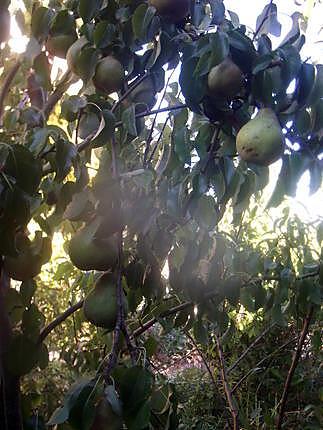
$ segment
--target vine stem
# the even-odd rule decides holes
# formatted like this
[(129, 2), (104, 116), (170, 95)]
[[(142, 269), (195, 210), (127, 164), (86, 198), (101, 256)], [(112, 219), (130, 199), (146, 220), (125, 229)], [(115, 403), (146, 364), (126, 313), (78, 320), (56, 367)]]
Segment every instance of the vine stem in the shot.
[(294, 374), (300, 358), (304, 343), (306, 339), (309, 329), (310, 324), (313, 316), (314, 311), (314, 307), (311, 306), (305, 318), (304, 318), (302, 330), (300, 335), (298, 339), (297, 347), (294, 353), (292, 361), (285, 381), (283, 393), (280, 402), (280, 408), (279, 413), (277, 419), (277, 430), (281, 430), (283, 422), (287, 400), (292, 380)]
[(215, 332), (215, 336), (219, 361), (220, 370), (222, 382), (224, 389), (227, 401), (232, 418), (233, 424), (233, 430), (239, 430), (238, 411), (229, 385), (225, 363), (223, 353), (221, 342), (219, 336)]

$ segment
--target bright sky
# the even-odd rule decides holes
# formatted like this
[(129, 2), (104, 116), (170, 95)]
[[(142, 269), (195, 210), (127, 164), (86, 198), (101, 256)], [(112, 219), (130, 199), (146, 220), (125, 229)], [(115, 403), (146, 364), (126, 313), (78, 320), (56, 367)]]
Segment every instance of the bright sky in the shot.
[[(303, 59), (310, 57), (313, 62), (323, 63), (323, 29), (321, 32), (323, 11), (323, 4), (318, 1), (310, 0), (276, 0), (279, 21), (282, 25), (282, 33), (281, 38), (273, 38), (274, 46), (278, 46), (280, 41), (284, 38), (290, 29), (292, 24), (291, 13), (297, 10), (309, 17), (308, 24), (306, 45), (303, 47), (302, 54)], [(314, 195), (309, 196), (309, 175), (308, 172), (304, 174), (299, 183), (296, 198), (289, 200), (290, 208), (304, 220), (311, 220), (315, 219), (319, 216), (323, 217), (323, 193), (322, 189)], [(225, 8), (236, 12), (239, 16), (241, 22), (251, 29), (255, 30), (256, 19), (263, 9), (265, 5), (269, 3), (269, 0), (224, 0)], [(11, 30), (12, 37), (10, 42), (11, 48), (17, 52), (24, 52), (28, 39), (22, 36), (15, 21), (13, 19)], [(279, 161), (271, 167), (271, 182), (265, 191), (265, 195), (270, 195), (275, 183), (275, 179), (279, 173), (281, 162)], [(24, 9), (22, 0), (13, 0), (11, 3), (11, 11), (20, 8)], [(58, 60), (55, 65), (54, 74), (58, 67), (65, 68), (65, 60)]]

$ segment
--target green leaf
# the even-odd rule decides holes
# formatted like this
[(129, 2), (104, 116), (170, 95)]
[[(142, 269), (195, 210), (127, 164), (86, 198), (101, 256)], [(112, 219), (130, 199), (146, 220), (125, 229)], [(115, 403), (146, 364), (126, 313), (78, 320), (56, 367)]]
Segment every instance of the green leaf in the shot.
[(67, 141), (61, 139), (56, 142), (56, 159), (55, 157), (56, 165), (56, 176), (55, 178), (57, 182), (62, 181), (67, 175), (70, 171), (73, 164), (77, 156), (77, 151), (75, 146), (71, 143)]
[(151, 373), (146, 369), (139, 366), (135, 366), (130, 368), (116, 368), (113, 373), (123, 405), (126, 417), (130, 417), (136, 414), (139, 408), (143, 406), (151, 394), (153, 381)]
[(313, 90), (315, 83), (316, 72), (315, 67), (311, 64), (303, 63), (300, 70), (298, 78), (299, 84), (298, 82), (297, 95), (297, 101), (300, 107), (300, 108), (306, 106), (309, 99)]
[(277, 7), (275, 3), (271, 2), (266, 5), (261, 13), (257, 18), (256, 27), (258, 34), (265, 34), (270, 33), (278, 38), (281, 34), (281, 25), (277, 18)]
[(37, 83), (43, 88), (48, 91), (52, 89), (51, 78), (51, 67), (49, 63), (48, 58), (45, 52), (43, 52), (37, 56), (34, 60), (33, 66), (34, 70), (35, 70)]
[(212, 230), (218, 222), (218, 215), (214, 198), (210, 196), (202, 195), (199, 199), (197, 203), (196, 209), (194, 211), (194, 217), (197, 222), (202, 228), (206, 228), (208, 230)]
[(136, 123), (136, 117), (135, 106), (136, 105), (132, 104), (128, 108), (123, 111), (122, 116), (122, 121), (123, 125), (127, 131), (127, 132), (133, 136), (137, 136), (138, 134)]
[(147, 38), (149, 28), (152, 22), (155, 15), (155, 11), (156, 11), (154, 7), (147, 6), (146, 4), (140, 4), (136, 9), (132, 17), (132, 27), (135, 38), (141, 41), (145, 41)]
[(195, 321), (193, 325), (193, 334), (195, 339), (199, 344), (206, 345), (208, 344), (208, 333), (206, 328), (203, 323), (200, 319), (199, 319)]
[(103, 0), (80, 0), (78, 6), (78, 11), (80, 16), (83, 20), (86, 23), (90, 22), (98, 13), (100, 10), (103, 4)]
[(54, 15), (54, 13), (52, 10), (45, 7), (38, 7), (33, 13), (31, 20), (31, 31), (33, 36), (37, 39), (44, 40), (47, 36), (49, 32), (50, 26), (51, 21)]
[(34, 194), (37, 190), (41, 180), (42, 174), (42, 170), (40, 161), (35, 159), (29, 150), (25, 147), (18, 144), (14, 144), (10, 146), (9, 152), (4, 168), (4, 173), (14, 178), (16, 185), (20, 187), (24, 191), (30, 194)]
[(116, 31), (116, 27), (112, 24), (107, 21), (101, 21), (96, 24), (93, 34), (93, 36), (94, 42), (97, 48), (105, 48), (110, 45), (115, 37)]
[(40, 346), (39, 346), (24, 335), (18, 334), (13, 337), (9, 345), (8, 351), (6, 355), (6, 360), (8, 368), (12, 374), (19, 376), (22, 376), (28, 373), (37, 366), (39, 357), (40, 350)]

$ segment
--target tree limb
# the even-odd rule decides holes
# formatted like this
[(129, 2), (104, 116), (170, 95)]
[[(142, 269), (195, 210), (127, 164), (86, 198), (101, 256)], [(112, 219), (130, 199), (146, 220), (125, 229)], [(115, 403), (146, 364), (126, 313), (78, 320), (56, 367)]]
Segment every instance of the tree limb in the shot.
[(13, 65), (13, 66), (6, 77), (2, 86), (0, 93), (0, 126), (2, 126), (2, 122), (4, 111), (4, 103), (6, 98), (8, 94), (12, 83), (23, 61), (19, 60)]
[(81, 300), (67, 309), (67, 310), (60, 315), (50, 323), (41, 331), (38, 339), (38, 343), (39, 343), (43, 342), (52, 331), (69, 317), (83, 306), (84, 300)]
[(306, 339), (311, 321), (314, 312), (314, 308), (315, 307), (311, 306), (305, 318), (304, 318), (302, 330), (300, 335), (298, 339), (298, 343), (292, 360), (284, 386), (283, 393), (280, 402), (280, 409), (277, 420), (277, 430), (281, 430), (284, 417), (287, 400), (293, 376), (299, 361), (304, 343)]
[(71, 71), (69, 69), (62, 77), (62, 78), (53, 92), (49, 97), (45, 105), (43, 110), (44, 116), (47, 120), (50, 115), (52, 111), (57, 103), (62, 97), (71, 84), (73, 76)]

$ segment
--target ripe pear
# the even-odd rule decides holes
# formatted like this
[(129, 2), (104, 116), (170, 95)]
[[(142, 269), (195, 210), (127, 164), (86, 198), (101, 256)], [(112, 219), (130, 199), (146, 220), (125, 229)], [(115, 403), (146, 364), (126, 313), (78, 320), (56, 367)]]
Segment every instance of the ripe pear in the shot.
[(121, 430), (123, 426), (123, 422), (122, 418), (115, 414), (109, 402), (104, 398), (100, 400), (95, 409), (95, 418), (90, 430)]
[[(118, 310), (117, 297), (117, 279), (115, 275), (111, 273), (105, 273), (98, 278), (93, 288), (84, 300), (83, 311), (86, 319), (97, 327), (102, 327), (109, 331), (113, 331), (116, 324)], [(124, 294), (123, 295), (124, 310), (127, 312), (126, 300)]]
[(267, 166), (276, 161), (282, 156), (284, 145), (284, 137), (278, 120), (273, 110), (269, 108), (264, 108), (259, 110), (256, 116), (243, 126), (238, 133), (236, 140), (236, 145), (237, 151), (242, 159), (249, 162), (263, 166)]
[(105, 238), (96, 238), (95, 234), (98, 227), (93, 230), (93, 224), (82, 228), (73, 236), (70, 242), (68, 251), (71, 260), (74, 265), (81, 270), (92, 270), (105, 271), (113, 269), (116, 265), (118, 261), (118, 249), (116, 240), (114, 236), (112, 236)]
[(49, 53), (53, 56), (59, 57), (61, 58), (65, 58), (68, 50), (73, 43), (74, 43), (76, 39), (76, 35), (70, 34), (64, 35), (66, 34), (61, 35), (49, 36), (46, 43), (46, 48)]
[(125, 76), (125, 72), (123, 67), (121, 63), (117, 59), (112, 56), (107, 56), (98, 62), (95, 73), (93, 78), (93, 82), (96, 88), (101, 91), (107, 94), (110, 94), (114, 92), (119, 91), (122, 87), (124, 80)]
[(190, 0), (148, 0), (149, 5), (154, 6), (159, 14), (171, 22), (174, 23), (181, 21), (188, 15), (190, 6)]
[(208, 75), (208, 92), (211, 97), (230, 98), (234, 97), (241, 90), (243, 83), (243, 76), (242, 72), (238, 66), (228, 57), (219, 64), (211, 69)]

